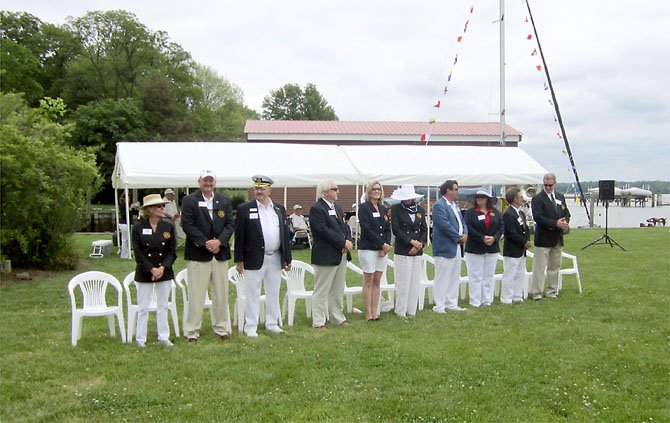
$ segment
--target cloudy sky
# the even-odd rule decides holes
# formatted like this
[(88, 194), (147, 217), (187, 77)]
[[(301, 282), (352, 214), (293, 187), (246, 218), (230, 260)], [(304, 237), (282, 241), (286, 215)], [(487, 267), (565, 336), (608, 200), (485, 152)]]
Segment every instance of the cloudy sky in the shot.
[[(499, 52), (498, 1), (452, 0), (448, 1), (348, 0), (331, 1), (305, 0), (212, 1), (138, 0), (100, 1), (0, 0), (1, 10), (26, 11), (49, 23), (64, 24), (68, 16), (78, 17), (90, 10), (126, 9), (151, 30), (164, 30), (199, 62), (209, 66), (244, 90), (246, 104), (260, 112), (262, 100), (270, 91), (288, 83), (314, 83), (342, 120), (375, 120), (426, 121), (433, 117), (440, 121), (498, 121), (499, 99)], [(670, 1), (650, 0), (642, 2), (593, 0), (531, 1), (531, 6), (579, 175), (581, 180), (670, 180)], [(537, 43), (526, 39), (532, 28), (526, 19), (525, 0), (506, 1), (506, 95), (507, 123), (524, 133), (522, 148), (564, 182), (573, 180), (549, 100), (549, 92), (544, 90), (545, 73), (535, 70), (541, 58), (530, 55)], [(469, 24), (462, 43), (456, 42), (469, 18)], [(446, 96), (442, 92), (451, 70), (452, 76)], [(432, 107), (438, 99), (443, 104), (438, 110)], [(458, 64), (451, 64), (458, 53)]]

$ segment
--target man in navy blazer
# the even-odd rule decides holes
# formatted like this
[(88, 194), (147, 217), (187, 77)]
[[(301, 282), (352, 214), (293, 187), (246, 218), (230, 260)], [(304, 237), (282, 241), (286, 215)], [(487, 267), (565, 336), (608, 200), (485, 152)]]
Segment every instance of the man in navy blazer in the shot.
[(291, 254), (289, 233), (286, 222), (286, 211), (283, 205), (275, 203), (271, 200), (271, 185), (275, 182), (265, 175), (257, 175), (252, 178), (254, 185), (254, 200), (237, 207), (234, 254), (237, 271), (244, 274), (244, 289), (246, 299), (244, 333), (250, 337), (257, 337), (257, 329), (259, 318), (261, 284), (264, 280), (266, 297), (265, 320), (265, 329), (273, 334), (285, 332), (279, 327), (280, 317), (279, 297), (281, 282), (281, 269), (290, 270), (292, 258)]
[(533, 300), (541, 300), (545, 282), (545, 271), (547, 284), (546, 298), (555, 298), (558, 293), (558, 276), (561, 264), (563, 241), (563, 235), (569, 231), (570, 214), (563, 194), (553, 192), (557, 180), (555, 174), (549, 173), (543, 177), (544, 190), (534, 196), (532, 200), (532, 212), (535, 225), (534, 243), (535, 247), (531, 285), (529, 294)]
[(313, 327), (321, 330), (325, 329), (326, 313), (329, 313), (331, 322), (343, 326), (348, 324), (342, 310), (342, 302), (344, 293), (347, 261), (347, 257), (353, 247), (351, 234), (348, 226), (345, 222), (342, 208), (335, 202), (338, 198), (339, 189), (335, 181), (326, 180), (319, 183), (316, 191), (320, 197), (312, 206), (309, 213), (310, 225), (313, 237), (311, 261), (314, 266), (315, 276), (314, 291), (312, 301), (312, 311)]
[(184, 197), (182, 204), (182, 216), (181, 225), (186, 235), (185, 256), (187, 263), (188, 292), (189, 304), (185, 327), (186, 335), (190, 343), (199, 339), (206, 292), (211, 279), (212, 285), (212, 312), (214, 316), (213, 332), (222, 340), (229, 339), (231, 327), (228, 300), (227, 261), (231, 258), (229, 241), (234, 231), (234, 223), (231, 203), (227, 197), (214, 191), (216, 187), (216, 174), (210, 170), (202, 170), (198, 181), (200, 190)]
[(463, 245), (467, 240), (467, 227), (465, 223), (457, 201), (459, 187), (456, 180), (447, 180), (440, 187), (441, 196), (433, 207), (433, 253), (436, 267), (434, 293), (435, 305), (432, 310), (437, 313), (443, 313), (447, 311), (464, 311), (465, 309), (458, 306), (458, 291), (460, 282), (461, 262), (461, 256), (458, 245)]
[(526, 268), (526, 251), (531, 247), (530, 236), (530, 232), (526, 222), (526, 217), (521, 208), (523, 204), (523, 196), (521, 192), (518, 188), (510, 188), (506, 193), (506, 199), (509, 205), (503, 214), (504, 230), (503, 263), (504, 267), (500, 300), (502, 304), (509, 304), (523, 302), (523, 293)]

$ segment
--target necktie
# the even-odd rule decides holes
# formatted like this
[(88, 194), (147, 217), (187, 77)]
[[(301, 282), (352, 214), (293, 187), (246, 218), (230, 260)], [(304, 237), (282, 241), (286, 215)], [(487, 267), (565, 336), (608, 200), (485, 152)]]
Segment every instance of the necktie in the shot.
[(523, 211), (519, 211), (519, 215), (523, 222), (527, 221), (526, 220), (526, 219), (525, 215)]
[(551, 195), (551, 199), (554, 207), (558, 214), (560, 215), (560, 208), (556, 202), (553, 192)]

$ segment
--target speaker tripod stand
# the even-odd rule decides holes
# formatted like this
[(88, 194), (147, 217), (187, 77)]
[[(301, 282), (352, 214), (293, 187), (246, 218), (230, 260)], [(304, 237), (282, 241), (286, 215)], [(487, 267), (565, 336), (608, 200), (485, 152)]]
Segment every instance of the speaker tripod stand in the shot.
[(605, 201), (606, 219), (605, 234), (600, 237), (582, 248), (583, 250), (593, 245), (600, 244), (609, 244), (613, 248), (615, 244), (624, 251), (626, 251), (622, 246), (618, 244), (615, 240), (608, 235), (608, 213), (609, 201)]

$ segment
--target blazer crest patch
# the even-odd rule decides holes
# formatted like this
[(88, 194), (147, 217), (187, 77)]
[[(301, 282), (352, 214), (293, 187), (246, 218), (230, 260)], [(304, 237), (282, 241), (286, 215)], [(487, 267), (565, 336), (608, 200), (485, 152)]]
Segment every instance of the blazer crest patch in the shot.
[(225, 216), (225, 211), (223, 210), (219, 210), (217, 213), (217, 214), (220, 218), (224, 218)]
[(163, 238), (166, 239), (170, 239), (171, 237), (171, 233), (166, 231), (166, 232), (163, 233)]

